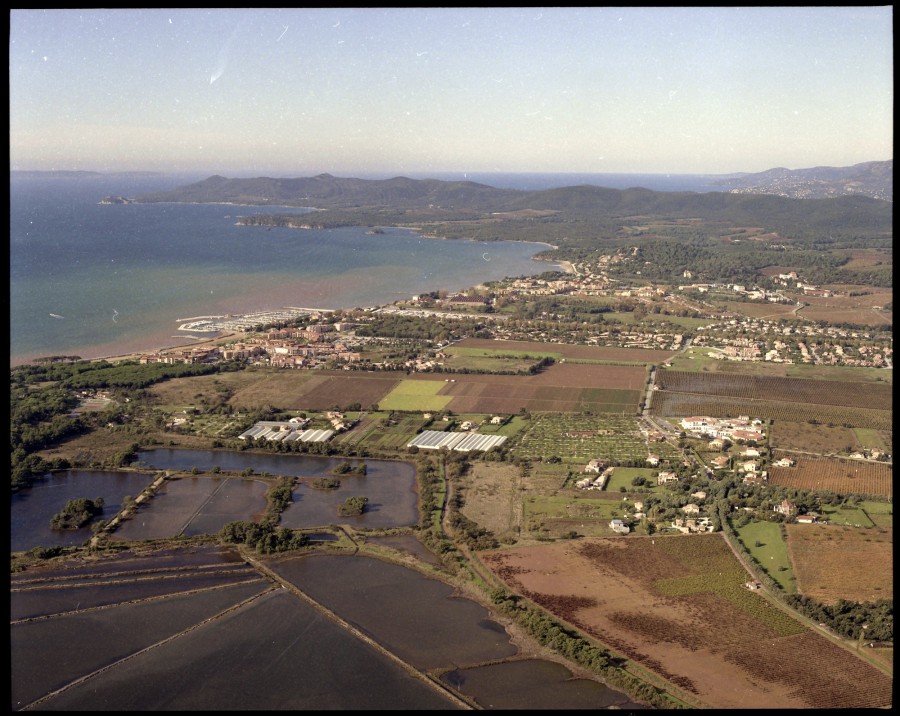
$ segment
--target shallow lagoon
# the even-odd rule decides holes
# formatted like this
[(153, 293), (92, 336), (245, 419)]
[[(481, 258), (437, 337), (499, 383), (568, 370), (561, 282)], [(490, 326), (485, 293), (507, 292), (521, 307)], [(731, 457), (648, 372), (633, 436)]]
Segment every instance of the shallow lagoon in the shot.
[[(242, 472), (251, 468), (255, 474), (287, 475), (301, 478), (293, 493), (293, 503), (282, 513), (280, 525), (292, 529), (308, 529), (337, 523), (350, 524), (355, 528), (370, 529), (410, 526), (418, 522), (418, 502), (414, 464), (401, 461), (338, 458), (301, 455), (264, 455), (234, 451), (212, 450), (152, 449), (140, 453), (136, 464), (162, 470), (190, 470), (195, 467), (206, 472), (217, 466), (222, 470)], [(351, 496), (366, 496), (369, 500), (366, 511), (360, 516), (344, 517), (338, 515), (338, 506)], [(365, 476), (349, 474), (333, 475), (333, 469), (346, 460), (354, 467), (364, 462), (368, 471)], [(311, 484), (315, 478), (332, 476), (339, 478), (342, 484), (336, 489), (316, 489)], [(214, 522), (207, 527), (208, 532), (218, 531), (224, 523), (213, 529)], [(176, 527), (173, 522), (167, 522), (169, 529)], [(194, 535), (202, 532), (187, 532)]]
[(90, 524), (77, 530), (52, 530), (49, 525), (51, 518), (65, 507), (68, 500), (81, 498), (94, 499), (101, 496), (104, 500), (102, 519), (109, 519), (120, 511), (125, 496), (136, 496), (154, 480), (153, 476), (144, 473), (88, 470), (68, 470), (47, 475), (32, 485), (11, 495), (11, 551), (23, 551), (39, 546), (76, 546), (84, 544), (92, 535)]

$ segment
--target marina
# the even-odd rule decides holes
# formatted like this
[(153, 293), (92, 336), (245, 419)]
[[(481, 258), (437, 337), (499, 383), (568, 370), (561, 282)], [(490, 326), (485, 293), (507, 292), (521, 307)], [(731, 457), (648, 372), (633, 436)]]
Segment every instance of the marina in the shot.
[(194, 331), (204, 333), (224, 331), (245, 331), (262, 324), (269, 324), (282, 321), (292, 321), (302, 316), (333, 312), (332, 309), (322, 309), (291, 307), (287, 307), (277, 310), (263, 311), (244, 314), (237, 314), (206, 316), (200, 316), (184, 319), (176, 319), (180, 323), (178, 331)]

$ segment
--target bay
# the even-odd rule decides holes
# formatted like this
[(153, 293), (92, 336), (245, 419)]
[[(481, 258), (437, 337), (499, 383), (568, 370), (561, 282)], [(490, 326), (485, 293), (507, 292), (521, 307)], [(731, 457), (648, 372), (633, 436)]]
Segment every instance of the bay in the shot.
[(192, 344), (193, 338), (178, 333), (178, 320), (203, 315), (241, 314), (290, 306), (337, 309), (383, 305), (423, 292), (439, 290), (457, 291), (491, 280), (541, 273), (559, 266), (531, 258), (548, 246), (538, 243), (451, 241), (424, 238), (409, 230), (386, 228), (384, 234), (372, 235), (363, 227), (320, 231), (236, 226), (238, 216), (280, 211), (298, 213), (298, 208), (192, 204), (98, 204), (108, 195), (130, 196), (185, 184), (201, 177), (155, 175), (137, 176), (97, 175), (78, 176), (10, 175), (10, 360), (12, 366), (45, 355), (76, 355), (92, 358)]

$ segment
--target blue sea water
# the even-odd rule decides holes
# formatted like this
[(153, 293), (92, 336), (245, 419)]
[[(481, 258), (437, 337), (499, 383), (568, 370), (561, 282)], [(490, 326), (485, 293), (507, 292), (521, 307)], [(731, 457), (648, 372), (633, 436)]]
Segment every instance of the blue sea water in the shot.
[(291, 306), (318, 308), (348, 308), (381, 305), (431, 290), (457, 291), (492, 279), (537, 274), (557, 266), (531, 258), (548, 247), (537, 243), (448, 241), (424, 238), (408, 230), (386, 229), (384, 235), (372, 235), (360, 227), (318, 231), (236, 226), (238, 216), (298, 209), (189, 204), (97, 204), (106, 195), (130, 196), (185, 184), (201, 177), (92, 175), (76, 177), (10, 175), (10, 365), (40, 356), (61, 354), (100, 357), (194, 342), (177, 331), (178, 320), (195, 316), (245, 313)]
[[(10, 172), (10, 358), (13, 365), (35, 357), (66, 354), (91, 358), (193, 343), (193, 339), (177, 331), (178, 319), (204, 315), (239, 314), (291, 306), (334, 309), (382, 305), (419, 293), (437, 290), (457, 291), (490, 280), (540, 273), (557, 266), (531, 258), (547, 246), (536, 243), (448, 241), (423, 238), (408, 230), (386, 229), (384, 235), (371, 235), (359, 227), (317, 231), (236, 226), (238, 216), (277, 211), (298, 212), (296, 208), (187, 204), (97, 204), (106, 195), (132, 196), (187, 184), (205, 177), (198, 175), (148, 175), (84, 174), (64, 176)], [(583, 184), (623, 189), (638, 186), (659, 191), (718, 191), (717, 176), (645, 174), (454, 173), (428, 174), (428, 178), (475, 181), (497, 187), (530, 191)]]

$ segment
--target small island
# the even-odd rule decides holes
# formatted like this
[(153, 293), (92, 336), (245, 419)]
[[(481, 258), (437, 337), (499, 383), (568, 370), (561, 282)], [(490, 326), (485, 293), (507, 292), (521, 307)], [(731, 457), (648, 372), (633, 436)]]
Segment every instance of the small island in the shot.
[(131, 199), (120, 196), (109, 196), (102, 199), (98, 202), (99, 205), (120, 204), (131, 204), (136, 203)]
[(363, 496), (348, 497), (344, 503), (338, 506), (339, 515), (344, 516), (355, 516), (363, 514), (366, 508), (368, 502), (368, 498)]
[(76, 530), (87, 524), (97, 515), (102, 514), (104, 502), (103, 498), (99, 497), (93, 500), (82, 498), (69, 500), (63, 509), (51, 518), (50, 525), (51, 529), (68, 530)]

